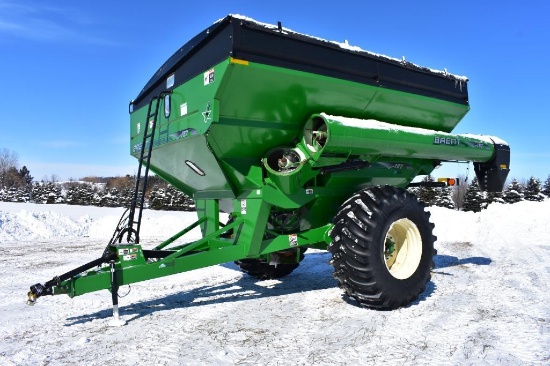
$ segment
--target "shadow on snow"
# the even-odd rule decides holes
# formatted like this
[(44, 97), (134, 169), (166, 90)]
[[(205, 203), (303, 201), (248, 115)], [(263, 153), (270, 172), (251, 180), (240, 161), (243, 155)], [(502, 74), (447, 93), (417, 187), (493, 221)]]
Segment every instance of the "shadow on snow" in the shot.
[(456, 266), (471, 264), (476, 265), (488, 265), (492, 263), (492, 261), (490, 258), (482, 257), (472, 257), (459, 259), (458, 257), (446, 255), (435, 255), (434, 260), (435, 265), (434, 269), (439, 269), (451, 267)]
[[(283, 296), (298, 293), (328, 289), (338, 287), (337, 282), (332, 276), (332, 269), (328, 264), (331, 254), (327, 252), (307, 253), (305, 258), (297, 269), (289, 275), (281, 279), (262, 281), (244, 274), (238, 276), (231, 280), (220, 283), (203, 286), (165, 296), (120, 307), (120, 312), (128, 322), (160, 311), (171, 310), (186, 307), (204, 306), (213, 304), (244, 301), (269, 297)], [(460, 259), (456, 257), (443, 255), (435, 255), (434, 260), (436, 269), (471, 263), (481, 265), (487, 265), (491, 263), (491, 259), (479, 257)], [(113, 316), (110, 308), (90, 314), (67, 318), (69, 322), (64, 326), (70, 326)], [(406, 307), (415, 306), (429, 298), (436, 291), (436, 286), (432, 280), (426, 284), (426, 289), (420, 294), (418, 298)], [(362, 307), (358, 302), (342, 293), (342, 300), (354, 306)], [(240, 272), (239, 267), (232, 263), (225, 263), (220, 266)]]
[[(227, 263), (220, 265), (226, 268), (233, 269), (241, 274), (231, 280), (216, 284), (210, 284), (158, 298), (119, 307), (121, 315), (125, 317), (128, 322), (158, 311), (170, 310), (185, 307), (203, 306), (211, 304), (242, 301), (270, 297), (282, 296), (304, 292), (328, 289), (337, 287), (337, 282), (332, 276), (332, 269), (328, 264), (330, 253), (326, 252), (308, 253), (297, 269), (289, 275), (275, 280), (259, 280), (240, 272), (239, 267), (232, 263)], [(99, 318), (111, 318), (113, 309), (105, 309), (95, 313), (67, 318), (68, 322), (65, 326), (69, 326), (95, 320)]]

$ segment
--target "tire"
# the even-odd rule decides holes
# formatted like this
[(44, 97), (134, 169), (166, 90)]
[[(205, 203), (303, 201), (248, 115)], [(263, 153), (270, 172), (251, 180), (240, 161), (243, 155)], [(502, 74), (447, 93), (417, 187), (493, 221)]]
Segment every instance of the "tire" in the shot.
[[(294, 271), (299, 265), (299, 263), (280, 263), (276, 265), (272, 265), (264, 259), (243, 259), (234, 262), (240, 267), (241, 271), (255, 278), (263, 280), (280, 278), (288, 275)], [(296, 257), (296, 251), (285, 251), (283, 252), (278, 252), (274, 253), (288, 258), (293, 256)], [(304, 258), (305, 247), (300, 250), (300, 256), (299, 261), (301, 262)]]
[(407, 305), (418, 298), (423, 291), (431, 277), (431, 270), (434, 266), (433, 258), (436, 253), (433, 246), (436, 239), (432, 234), (434, 225), (429, 222), (430, 213), (424, 211), (425, 206), (417, 200), (416, 196), (404, 190), (389, 186), (382, 186), (365, 189), (355, 194), (343, 204), (333, 221), (334, 226), (330, 233), (332, 241), (328, 249), (332, 254), (331, 264), (334, 268), (334, 275), (347, 296), (353, 298), (363, 305), (372, 308), (387, 310), (395, 309)]

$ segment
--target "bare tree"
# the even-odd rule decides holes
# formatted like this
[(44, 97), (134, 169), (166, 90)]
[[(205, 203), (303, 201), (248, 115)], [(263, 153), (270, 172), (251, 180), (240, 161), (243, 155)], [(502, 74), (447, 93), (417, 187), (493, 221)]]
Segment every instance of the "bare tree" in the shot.
[(110, 178), (107, 180), (106, 187), (108, 189), (116, 188), (118, 191), (122, 191), (126, 189), (131, 189), (134, 187), (135, 183), (134, 184), (134, 179), (128, 175), (124, 177), (116, 177)]
[(454, 186), (452, 190), (452, 200), (457, 210), (462, 210), (467, 190), (468, 189), (467, 176), (463, 175), (462, 175), (458, 177), (458, 185)]
[(0, 151), (0, 188), (5, 186), (10, 175), (10, 170), (17, 170), (18, 166), (18, 154), (9, 150), (10, 149), (2, 148)]

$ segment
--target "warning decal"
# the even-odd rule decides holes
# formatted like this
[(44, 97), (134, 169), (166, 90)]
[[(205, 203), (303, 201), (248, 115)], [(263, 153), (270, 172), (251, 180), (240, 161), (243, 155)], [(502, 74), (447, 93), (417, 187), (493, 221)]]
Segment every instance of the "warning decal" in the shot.
[(215, 80), (214, 73), (214, 69), (210, 69), (204, 73), (204, 84), (205, 86), (210, 84), (214, 82)]
[(289, 243), (290, 247), (294, 247), (298, 246), (298, 239), (297, 234), (290, 234), (289, 237)]

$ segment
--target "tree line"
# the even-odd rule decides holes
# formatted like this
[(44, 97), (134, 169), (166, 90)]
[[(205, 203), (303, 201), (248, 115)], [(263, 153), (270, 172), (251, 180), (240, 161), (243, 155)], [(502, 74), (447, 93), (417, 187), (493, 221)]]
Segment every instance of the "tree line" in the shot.
[[(129, 207), (134, 196), (135, 182), (135, 176), (127, 175), (123, 177), (85, 177), (78, 180), (71, 179), (65, 182), (58, 182), (56, 177), (46, 178), (36, 182), (25, 165), (19, 169), (17, 155), (3, 148), (0, 152), (0, 201), (9, 202), (29, 202), (43, 204), (55, 204), (62, 203), (74, 205), (90, 205), (104, 207)], [(163, 210), (191, 211), (195, 209), (195, 204), (191, 198), (156, 176), (150, 176), (148, 180), (148, 188), (145, 195), (147, 208)]]
[(543, 184), (539, 179), (532, 176), (525, 182), (521, 182), (516, 179), (512, 179), (510, 183), (500, 192), (481, 192), (476, 177), (469, 183), (465, 177), (460, 177), (458, 185), (451, 187), (434, 187), (429, 184), (434, 182), (434, 178), (429, 175), (422, 180), (429, 183), (425, 186), (409, 188), (409, 191), (417, 195), (418, 199), (423, 202), (428, 206), (437, 206), (466, 211), (478, 212), (486, 208), (492, 203), (513, 204), (524, 200), (540, 202), (547, 198), (550, 198), (550, 174)]
[[(77, 181), (73, 179), (66, 182), (58, 182), (54, 176), (36, 182), (25, 165), (18, 169), (18, 155), (4, 148), (0, 150), (0, 201), (9, 202), (29, 202), (45, 204), (64, 203), (74, 205), (91, 205), (105, 207), (128, 207), (132, 201), (135, 185), (135, 176), (113, 177), (85, 177)], [(550, 174), (543, 184), (539, 179), (532, 177), (525, 183), (513, 178), (502, 192), (492, 193), (481, 192), (476, 179), (468, 182), (466, 177), (459, 177), (459, 184), (452, 187), (434, 187), (429, 184), (434, 182), (434, 178), (429, 175), (422, 180), (428, 185), (408, 189), (428, 206), (436, 206), (459, 210), (479, 212), (495, 202), (512, 204), (523, 200), (534, 201), (541, 201), (550, 196)], [(156, 176), (149, 176), (146, 194), (146, 206), (152, 209), (163, 210), (181, 210), (190, 211), (196, 208), (191, 198)]]

